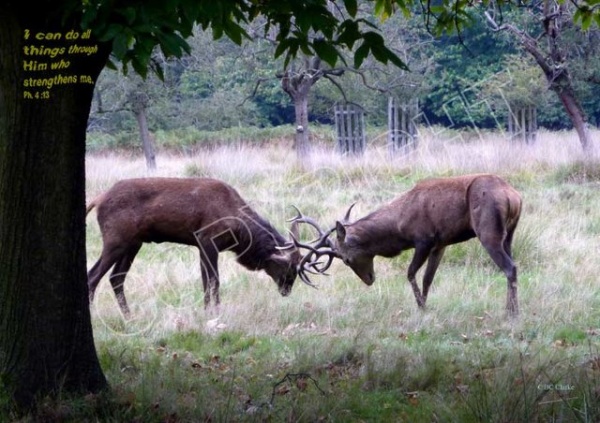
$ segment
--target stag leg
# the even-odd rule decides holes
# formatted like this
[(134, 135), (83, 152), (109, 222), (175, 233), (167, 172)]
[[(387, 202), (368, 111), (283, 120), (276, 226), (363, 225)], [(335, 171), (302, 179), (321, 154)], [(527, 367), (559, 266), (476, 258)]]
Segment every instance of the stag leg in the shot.
[(218, 251), (212, 244), (205, 247), (201, 244), (200, 249), (201, 270), (204, 294), (204, 305), (207, 310), (210, 306), (212, 298), (216, 307), (220, 304), (219, 291), (218, 257)]
[(513, 229), (508, 230), (504, 241), (503, 244), (504, 251), (512, 258), (512, 244), (513, 236), (515, 228), (511, 228)]
[(412, 260), (408, 268), (407, 276), (413, 290), (417, 303), (418, 307), (422, 309), (425, 307), (425, 299), (422, 294), (417, 284), (416, 279), (416, 275), (418, 271), (426, 261), (431, 251), (430, 247), (423, 245), (417, 245), (415, 248), (415, 252)]
[(517, 268), (510, 254), (510, 249), (506, 251), (506, 240), (498, 241), (497, 237), (483, 238), (480, 237), (482, 243), (492, 259), (497, 265), (503, 271), (507, 278), (507, 303), (506, 308), (509, 316), (514, 317), (518, 316), (517, 278)]
[(422, 293), (423, 297), (423, 302), (425, 303), (427, 299), (429, 289), (432, 283), (438, 267), (443, 256), (445, 251), (445, 246), (440, 248), (434, 248), (431, 252), (427, 261), (427, 265), (423, 279), (423, 289)]
[(126, 249), (119, 247), (107, 247), (105, 246), (99, 259), (90, 270), (88, 273), (88, 286), (90, 303), (93, 302), (95, 291), (101, 279), (120, 258)]
[(134, 260), (142, 245), (141, 242), (140, 244), (132, 246), (116, 263), (109, 279), (123, 315), (127, 318), (130, 316), (130, 312), (124, 292), (124, 281), (129, 270)]

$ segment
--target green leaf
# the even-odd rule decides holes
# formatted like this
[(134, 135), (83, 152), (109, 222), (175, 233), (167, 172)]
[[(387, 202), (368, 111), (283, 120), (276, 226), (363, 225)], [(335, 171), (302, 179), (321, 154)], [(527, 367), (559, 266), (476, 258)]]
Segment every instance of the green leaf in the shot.
[(347, 46), (350, 49), (352, 49), (356, 41), (361, 38), (361, 34), (359, 28), (358, 22), (349, 20), (347, 20), (340, 25), (339, 31), (339, 35), (337, 41), (338, 44)]
[(309, 43), (303, 40), (304, 41), (299, 42), (298, 45), (303, 53), (304, 54), (308, 56), (313, 56), (314, 54), (314, 52), (311, 47)]
[(396, 66), (401, 69), (409, 71), (410, 70), (407, 64), (401, 59), (393, 52), (389, 49), (388, 57), (391, 62)]
[(331, 44), (322, 39), (316, 39), (312, 45), (317, 56), (323, 60), (327, 63), (332, 67), (334, 67), (337, 61), (339, 54), (336, 48)]
[(275, 59), (281, 56), (285, 51), (289, 49), (292, 41), (291, 39), (285, 39), (280, 41), (276, 48), (274, 53), (274, 57)]
[(221, 38), (223, 34), (223, 27), (219, 25), (213, 25), (212, 27), (213, 39), (216, 40)]
[(131, 63), (133, 67), (136, 72), (137, 73), (145, 79), (147, 75), (148, 67), (147, 65), (148, 63), (137, 56), (136, 56), (132, 59)]
[(590, 27), (593, 21), (593, 17), (592, 14), (586, 14), (582, 20), (582, 30), (585, 31), (589, 30)]
[(378, 17), (383, 21), (387, 20), (393, 13), (393, 6), (392, 1), (388, 0), (376, 0), (374, 14)]
[(344, 0), (344, 4), (349, 15), (354, 18), (356, 15), (358, 7), (357, 4), (357, 0)]
[(370, 50), (369, 44), (365, 42), (363, 42), (359, 48), (355, 51), (354, 58), (354, 66), (357, 70), (361, 66), (364, 60), (368, 55)]
[(119, 9), (117, 12), (118, 13), (125, 17), (126, 20), (128, 25), (132, 25), (135, 20), (136, 16), (136, 9), (132, 7), (127, 7), (123, 9)]
[(304, 13), (296, 16), (295, 22), (302, 32), (307, 33), (308, 33), (309, 30), (311, 26), (313, 17), (309, 14), (308, 13)]
[(109, 69), (117, 71), (118, 69), (118, 68), (115, 64), (111, 59), (109, 59), (106, 64), (106, 67)]
[(299, 47), (298, 43), (291, 43), (289, 47), (289, 49), (284, 60), (284, 70), (288, 66), (291, 59), (297, 56), (298, 51)]
[(241, 26), (234, 22), (227, 22), (224, 26), (224, 31), (228, 38), (238, 45), (241, 45), (243, 38), (251, 39), (246, 32)]
[(116, 35), (113, 39), (113, 46), (112, 53), (120, 60), (124, 58), (129, 47), (129, 37), (125, 33), (121, 33)]
[(103, 42), (109, 41), (113, 39), (118, 35), (122, 35), (124, 31), (124, 27), (122, 25), (118, 24), (110, 24), (103, 33), (99, 36), (99, 40)]
[(189, 52), (190, 48), (186, 41), (178, 35), (174, 33), (158, 32), (156, 35), (159, 41), (161, 49), (166, 56), (170, 56), (181, 57), (183, 51)]
[(378, 33), (371, 31), (370, 31), (363, 34), (363, 38), (365, 42), (372, 46), (381, 46), (385, 44), (383, 37)]

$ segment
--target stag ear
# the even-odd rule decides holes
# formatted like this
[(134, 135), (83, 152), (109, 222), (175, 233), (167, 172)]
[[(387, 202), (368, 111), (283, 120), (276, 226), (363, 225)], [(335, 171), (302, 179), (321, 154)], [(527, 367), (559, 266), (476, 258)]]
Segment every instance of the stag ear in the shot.
[(338, 242), (344, 242), (346, 237), (346, 229), (344, 225), (344, 224), (339, 221), (336, 221), (336, 228), (335, 228), (337, 235)]

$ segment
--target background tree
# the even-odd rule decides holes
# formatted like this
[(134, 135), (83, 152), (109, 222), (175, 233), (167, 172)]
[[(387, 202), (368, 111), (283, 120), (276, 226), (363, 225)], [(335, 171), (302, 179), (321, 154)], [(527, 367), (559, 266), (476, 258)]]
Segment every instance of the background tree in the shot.
[[(100, 80), (96, 87), (92, 112), (96, 118), (100, 116), (104, 117), (108, 114), (132, 114), (136, 120), (139, 137), (146, 161), (147, 169), (152, 170), (156, 169), (156, 155), (154, 139), (149, 130), (148, 117), (149, 110), (154, 100), (161, 97), (160, 92), (166, 91), (163, 84), (154, 77), (144, 79), (137, 75), (125, 75), (121, 78), (114, 78), (115, 74)], [(100, 124), (92, 119), (88, 128), (93, 130), (93, 126)]]
[(447, 127), (459, 128), (463, 127), (494, 128), (496, 123), (488, 108), (478, 100), (478, 88), (482, 82), (493, 79), (495, 75), (503, 71), (503, 57), (515, 53), (515, 48), (507, 37), (490, 35), (486, 30), (484, 22), (475, 21), (472, 26), (465, 29), (459, 34), (454, 34), (442, 37), (434, 41), (434, 48), (430, 50), (435, 64), (435, 70), (429, 74), (428, 83), (432, 87), (424, 102), (425, 113), (429, 122)]
[[(504, 118), (502, 124), (508, 116), (509, 109), (517, 110), (529, 107), (535, 107), (539, 114), (545, 114), (548, 109), (547, 105), (552, 103), (553, 109), (558, 108), (555, 99), (548, 90), (544, 76), (538, 67), (531, 58), (516, 54), (505, 56), (502, 65), (503, 70), (485, 81), (478, 93), (478, 98), (482, 101), (488, 102), (489, 106), (497, 116)], [(544, 115), (539, 120), (544, 121)]]
[(294, 105), (295, 115), (295, 126), (296, 128), (294, 145), (298, 159), (302, 162), (306, 160), (310, 153), (309, 122), (308, 116), (309, 110), (309, 95), (311, 89), (320, 79), (343, 75), (344, 70), (337, 68), (329, 69), (323, 65), (322, 60), (318, 57), (303, 57), (292, 62), (280, 76), (282, 89), (291, 98)]
[(564, 41), (564, 33), (569, 27), (573, 27), (574, 16), (577, 10), (577, 5), (553, 0), (544, 0), (543, 2), (531, 4), (526, 10), (534, 15), (527, 27), (522, 27), (513, 21), (503, 22), (499, 9), (495, 8), (484, 13), (493, 31), (506, 31), (513, 35), (524, 49), (532, 56), (545, 75), (549, 88), (557, 94), (579, 137), (580, 142), (584, 150), (590, 149), (591, 143), (588, 127), (587, 117), (575, 90), (571, 69), (573, 59), (570, 53), (570, 49)]

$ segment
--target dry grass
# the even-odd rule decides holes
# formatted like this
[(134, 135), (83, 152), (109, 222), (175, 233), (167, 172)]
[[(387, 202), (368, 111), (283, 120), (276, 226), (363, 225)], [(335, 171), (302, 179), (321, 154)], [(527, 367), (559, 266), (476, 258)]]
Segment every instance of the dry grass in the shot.
[[(283, 232), (287, 229), (286, 219), (293, 215), (292, 203), (328, 226), (341, 217), (349, 204), (358, 200), (353, 216), (362, 215), (406, 190), (417, 180), (429, 176), (481, 172), (499, 173), (511, 180), (524, 194), (525, 208), (515, 242), (515, 255), (522, 275), (521, 292), (523, 313), (530, 316), (540, 307), (525, 302), (529, 298), (543, 301), (547, 315), (549, 310), (547, 302), (556, 290), (572, 292), (568, 307), (583, 309), (582, 299), (594, 295), (592, 282), (600, 271), (592, 253), (600, 251), (598, 233), (589, 233), (589, 227), (598, 228), (599, 199), (581, 186), (552, 185), (552, 174), (579, 161), (582, 155), (574, 134), (543, 133), (533, 147), (510, 143), (493, 135), (483, 140), (444, 140), (425, 137), (417, 150), (408, 155), (389, 160), (385, 148), (373, 143), (363, 158), (345, 158), (326, 150), (314, 151), (308, 170), (296, 166), (293, 151), (275, 146), (264, 149), (246, 147), (220, 148), (195, 157), (159, 156), (159, 169), (151, 176), (209, 176), (221, 179), (236, 187), (251, 205)], [(270, 303), (300, 312), (304, 303), (311, 303), (311, 309), (322, 310), (332, 319), (332, 313), (343, 316), (351, 306), (347, 297), (374, 295), (373, 301), (391, 303), (391, 312), (414, 316), (414, 304), (404, 279), (404, 272), (410, 252), (394, 260), (377, 259), (379, 282), (370, 290), (361, 285), (343, 265), (334, 266), (332, 278), (320, 280), (321, 290), (315, 291), (298, 284), (291, 299), (278, 298), (274, 285), (265, 274), (244, 271), (228, 254), (221, 257), (222, 288), (224, 303), (220, 313), (230, 326), (251, 324), (256, 331), (273, 331)], [(134, 265), (125, 287), (132, 303), (142, 314), (160, 307), (163, 318), (152, 326), (165, 325), (164, 331), (188, 326), (198, 330), (202, 325), (200, 274), (197, 253), (192, 249), (165, 244), (146, 246)], [(485, 304), (484, 309), (498, 317), (502, 315), (503, 278), (489, 262), (476, 240), (451, 248), (441, 268), (431, 300), (432, 308), (443, 307), (442, 301)], [(110, 155), (88, 158), (88, 191), (91, 198), (122, 178), (150, 176), (142, 159)], [(100, 314), (118, 316), (108, 284), (102, 282), (98, 305)], [(99, 255), (100, 247), (95, 220), (89, 216), (90, 235), (89, 254), (91, 261)], [(253, 313), (258, 309), (264, 315), (266, 328), (258, 329), (261, 318)], [(479, 284), (468, 283), (472, 277), (485, 281)], [(433, 312), (442, 319), (451, 318), (440, 311)], [(452, 282), (444, 282), (450, 270)], [(407, 331), (419, 329), (408, 325)], [(146, 323), (150, 319), (138, 317)]]
[[(521, 317), (516, 323), (505, 320), (506, 280), (475, 240), (450, 247), (438, 271), (426, 312), (419, 312), (404, 275), (412, 253), (408, 252), (396, 259), (376, 259), (378, 281), (370, 288), (363, 285), (346, 267), (338, 263), (330, 270), (331, 277), (315, 277), (321, 289), (315, 291), (298, 281), (290, 298), (279, 297), (274, 284), (265, 274), (246, 271), (228, 253), (220, 256), (222, 308), (214, 312), (203, 311), (198, 253), (193, 249), (169, 245), (145, 245), (124, 285), (135, 318), (124, 323), (107, 280), (101, 282), (93, 309), (96, 336), (100, 344), (141, 337), (147, 342), (157, 342), (174, 334), (192, 332), (209, 336), (232, 332), (296, 343), (297, 347), (284, 347), (273, 360), (292, 368), (306, 361), (322, 362), (345, 345), (369, 355), (370, 367), (361, 371), (392, 372), (400, 359), (409, 361), (413, 374), (434, 352), (450, 361), (440, 366), (455, 375), (449, 362), (469, 352), (502, 361), (503, 356), (512, 352), (544, 351), (544, 356), (564, 353), (580, 364), (599, 349), (600, 298), (597, 283), (600, 267), (600, 176), (600, 162), (583, 156), (574, 133), (541, 133), (533, 147), (510, 143), (498, 136), (447, 139), (423, 133), (419, 148), (408, 155), (390, 159), (380, 140), (375, 140), (362, 158), (341, 157), (322, 146), (315, 148), (309, 166), (298, 167), (292, 150), (278, 146), (219, 148), (190, 157), (159, 155), (157, 176), (212, 176), (234, 185), (249, 203), (283, 232), (287, 227), (286, 219), (293, 216), (292, 203), (327, 226), (334, 223), (352, 202), (358, 201), (353, 216), (361, 216), (412, 186), (415, 181), (424, 177), (489, 171), (507, 177), (522, 193), (525, 205), (514, 243), (514, 253), (520, 272), (519, 289)], [(122, 178), (149, 176), (142, 158), (109, 155), (88, 157), (88, 191), (90, 199)], [(88, 216), (88, 248), (89, 266), (99, 256), (101, 244), (95, 217)], [(477, 370), (482, 364), (472, 357), (467, 359)], [(417, 373), (411, 383), (422, 380)]]

